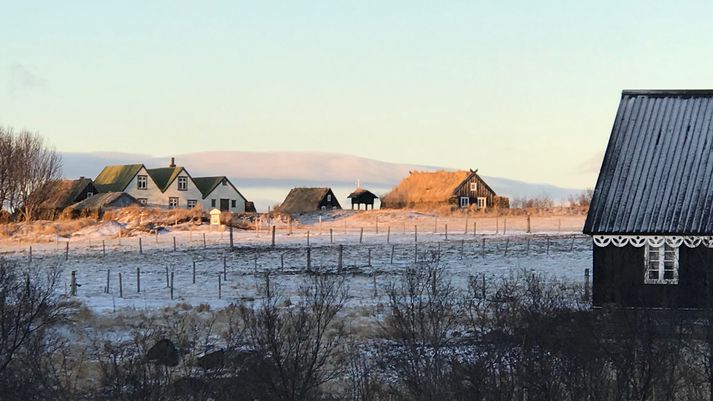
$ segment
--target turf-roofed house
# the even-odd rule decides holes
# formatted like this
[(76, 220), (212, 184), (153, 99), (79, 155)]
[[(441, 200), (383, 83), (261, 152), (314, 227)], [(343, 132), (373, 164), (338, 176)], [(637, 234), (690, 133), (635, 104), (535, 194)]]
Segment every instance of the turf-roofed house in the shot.
[(210, 210), (214, 208), (218, 208), (222, 211), (239, 212), (246, 212), (249, 208), (249, 201), (243, 196), (226, 176), (216, 176), (214, 177), (198, 177), (194, 178), (195, 185), (198, 187), (202, 194), (201, 203), (204, 210)]
[(281, 213), (292, 214), (311, 213), (313, 212), (340, 209), (342, 208), (332, 190), (326, 187), (320, 188), (306, 188), (293, 188), (289, 193), (278, 209)]
[(593, 302), (595, 306), (705, 308), (713, 306), (713, 133), (713, 90), (658, 90), (654, 91), (623, 91), (583, 232), (593, 237)]

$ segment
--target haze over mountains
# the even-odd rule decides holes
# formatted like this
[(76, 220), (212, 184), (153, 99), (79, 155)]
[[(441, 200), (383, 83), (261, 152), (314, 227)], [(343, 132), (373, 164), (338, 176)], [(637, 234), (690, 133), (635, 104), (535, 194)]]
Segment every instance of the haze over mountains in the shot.
[[(387, 192), (412, 170), (437, 170), (445, 167), (392, 163), (344, 154), (312, 152), (265, 152), (214, 151), (175, 155), (177, 165), (185, 166), (192, 176), (204, 176), (227, 175), (247, 199), (254, 201), (259, 210), (265, 210), (267, 206), (280, 203), (291, 187), (299, 186), (331, 186), (344, 207), (348, 207), (345, 199), (359, 179), (362, 186), (380, 195)], [(99, 152), (85, 153), (62, 152), (64, 175), (68, 178), (95, 177), (105, 165), (135, 163), (144, 163), (148, 168), (168, 166), (170, 157), (154, 157), (138, 154)], [(564, 188), (546, 184), (537, 184), (496, 177), (497, 171), (488, 171), (482, 166), (473, 165), (462, 168), (480, 168), (479, 172), (497, 193), (514, 198), (547, 195), (556, 201), (565, 200), (571, 194), (578, 193), (582, 189)]]

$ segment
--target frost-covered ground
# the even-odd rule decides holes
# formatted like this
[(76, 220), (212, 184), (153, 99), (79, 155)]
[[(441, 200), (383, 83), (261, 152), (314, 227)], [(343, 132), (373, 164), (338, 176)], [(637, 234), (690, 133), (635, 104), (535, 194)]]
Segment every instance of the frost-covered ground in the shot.
[[(156, 236), (150, 235), (116, 238), (121, 229), (117, 222), (108, 222), (85, 228), (71, 237), (43, 243), (0, 242), (0, 251), (6, 257), (16, 259), (38, 270), (60, 265), (63, 273), (62, 292), (69, 291), (71, 272), (76, 270), (79, 300), (98, 313), (125, 310), (150, 310), (179, 303), (208, 304), (215, 308), (241, 301), (249, 301), (259, 297), (259, 287), (268, 271), (271, 279), (292, 295), (296, 294), (307, 275), (307, 247), (308, 235), (312, 271), (338, 273), (339, 246), (343, 246), (343, 268), (349, 291), (349, 307), (369, 306), (382, 301), (384, 286), (397, 279), (405, 269), (414, 266), (416, 251), (419, 263), (434, 259), (444, 267), (457, 287), (465, 287), (471, 276), (485, 277), (489, 281), (512, 275), (536, 273), (548, 279), (584, 283), (584, 270), (591, 267), (591, 239), (578, 233), (582, 219), (549, 218), (547, 226), (540, 220), (538, 234), (525, 234), (520, 221), (512, 219), (507, 233), (502, 235), (503, 221), (479, 219), (479, 232), (474, 235), (471, 227), (466, 235), (464, 219), (443, 219), (440, 223), (430, 216), (416, 216), (419, 232), (415, 236), (412, 219), (402, 223), (382, 215), (378, 235), (375, 225), (357, 224), (361, 221), (375, 222), (375, 214), (350, 214), (346, 220), (312, 218), (299, 227), (295, 225), (291, 234), (286, 226), (278, 225), (275, 248), (271, 246), (272, 238), (269, 230), (234, 232), (234, 249), (230, 249), (228, 231), (210, 231), (208, 225), (193, 226), (188, 230), (171, 230)], [(174, 277), (173, 300), (167, 284), (167, 272)], [(137, 292), (137, 267), (141, 273), (141, 293)], [(123, 297), (120, 297), (119, 272), (122, 277)], [(193, 262), (196, 267), (196, 283), (193, 283)], [(445, 224), (450, 224), (450, 231), (446, 240)], [(220, 300), (218, 286), (220, 275), (222, 291)], [(109, 292), (105, 291), (109, 271)], [(223, 280), (224, 261), (227, 280)]]

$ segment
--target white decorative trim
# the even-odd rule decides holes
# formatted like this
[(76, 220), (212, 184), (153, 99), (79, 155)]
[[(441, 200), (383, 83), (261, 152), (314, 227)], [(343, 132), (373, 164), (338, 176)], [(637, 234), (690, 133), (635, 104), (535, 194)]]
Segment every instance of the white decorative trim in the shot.
[(678, 247), (685, 245), (690, 248), (694, 248), (702, 245), (713, 249), (713, 236), (655, 236), (633, 235), (593, 235), (592, 238), (595, 245), (599, 247), (605, 247), (611, 244), (617, 247), (633, 246), (639, 248), (648, 245), (654, 247), (660, 247), (666, 244), (672, 247)]

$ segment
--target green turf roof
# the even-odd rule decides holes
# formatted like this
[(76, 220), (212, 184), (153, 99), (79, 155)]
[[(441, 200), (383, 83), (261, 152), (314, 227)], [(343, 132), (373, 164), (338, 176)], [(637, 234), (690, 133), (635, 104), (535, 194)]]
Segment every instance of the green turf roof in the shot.
[(132, 180), (144, 166), (141, 164), (131, 164), (129, 165), (118, 165), (106, 166), (95, 179), (94, 182), (95, 187), (101, 192), (123, 192)]
[(176, 167), (165, 167), (161, 168), (147, 169), (148, 173), (161, 191), (164, 192), (171, 184), (176, 178), (183, 169), (183, 167), (178, 166)]
[(217, 176), (213, 177), (197, 177), (193, 179), (193, 181), (202, 194), (204, 198), (214, 190), (222, 181), (226, 177), (222, 176)]

